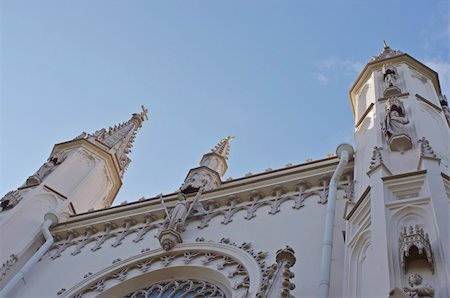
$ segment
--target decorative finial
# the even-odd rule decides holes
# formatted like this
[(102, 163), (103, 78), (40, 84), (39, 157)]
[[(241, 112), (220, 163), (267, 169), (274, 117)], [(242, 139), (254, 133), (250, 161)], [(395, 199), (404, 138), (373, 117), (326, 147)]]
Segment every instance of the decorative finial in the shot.
[(141, 115), (145, 120), (148, 120), (148, 109), (145, 108), (144, 105), (141, 105), (142, 110)]
[(390, 48), (387, 44), (385, 40), (383, 40), (384, 49), (389, 49)]
[(225, 138), (221, 139), (220, 143), (221, 142), (228, 142), (235, 139), (235, 136), (228, 136)]

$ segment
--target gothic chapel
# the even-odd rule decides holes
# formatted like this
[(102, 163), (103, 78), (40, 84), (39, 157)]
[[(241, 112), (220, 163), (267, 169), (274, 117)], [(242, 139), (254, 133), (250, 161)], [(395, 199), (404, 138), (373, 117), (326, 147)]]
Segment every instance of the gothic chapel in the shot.
[(224, 138), (208, 153), (204, 154), (198, 167), (189, 170), (185, 180), (175, 192), (110, 207), (122, 183), (122, 177), (130, 163), (129, 152), (138, 130), (147, 119), (147, 110), (132, 115), (130, 120), (110, 128), (82, 134), (72, 140), (55, 145), (47, 161), (20, 186), (4, 195), (0, 202), (0, 297), (328, 297), (450, 297), (450, 112), (447, 99), (441, 92), (438, 74), (409, 55), (392, 49), (385, 44), (383, 51), (369, 61), (350, 89), (350, 102), (354, 117), (354, 145), (340, 144), (335, 156), (224, 181), (232, 137)]

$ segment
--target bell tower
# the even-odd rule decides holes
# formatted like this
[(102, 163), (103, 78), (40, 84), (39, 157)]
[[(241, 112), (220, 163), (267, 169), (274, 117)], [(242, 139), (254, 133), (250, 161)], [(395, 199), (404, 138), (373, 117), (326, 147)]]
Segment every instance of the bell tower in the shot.
[(102, 129), (92, 134), (84, 132), (73, 140), (55, 145), (47, 161), (16, 190), (5, 195), (0, 202), (0, 236), (1, 240), (0, 259), (1, 263), (5, 263), (11, 255), (20, 263), (25, 263), (43, 242), (43, 237), (40, 230), (44, 220), (44, 215), (50, 212), (59, 218), (59, 223), (71, 215), (109, 207), (112, 203), (122, 184), (122, 177), (131, 160), (128, 156), (137, 132), (147, 118), (147, 110), (142, 106), (142, 112), (133, 114), (130, 120), (108, 129)]
[(450, 220), (450, 171), (449, 167), (450, 149), (450, 136), (448, 103), (442, 94), (437, 73), (408, 54), (392, 49), (385, 43), (382, 52), (369, 61), (350, 90), (350, 100), (355, 122), (355, 159), (354, 166), (355, 188), (355, 201), (349, 203), (345, 216), (347, 220), (345, 258), (344, 297), (385, 296), (399, 291), (406, 296), (419, 290), (429, 294), (433, 291), (437, 297), (448, 297), (450, 285)]

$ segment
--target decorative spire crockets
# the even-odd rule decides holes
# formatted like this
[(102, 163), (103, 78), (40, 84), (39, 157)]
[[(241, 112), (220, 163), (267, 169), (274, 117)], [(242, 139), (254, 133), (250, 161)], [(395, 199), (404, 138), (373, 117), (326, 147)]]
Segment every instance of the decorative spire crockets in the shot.
[(229, 155), (230, 146), (229, 142), (236, 138), (233, 136), (229, 136), (225, 138), (220, 140), (219, 142), (211, 151), (220, 155), (227, 160)]
[(127, 121), (109, 128), (108, 130), (104, 128), (92, 134), (88, 134), (84, 132), (75, 139), (85, 139), (102, 147), (107, 151), (117, 157), (120, 169), (120, 174), (122, 177), (132, 159), (127, 156), (131, 151), (132, 146), (138, 130), (142, 125), (143, 121), (148, 120), (148, 109), (141, 105), (142, 111), (139, 113), (133, 113), (131, 119)]

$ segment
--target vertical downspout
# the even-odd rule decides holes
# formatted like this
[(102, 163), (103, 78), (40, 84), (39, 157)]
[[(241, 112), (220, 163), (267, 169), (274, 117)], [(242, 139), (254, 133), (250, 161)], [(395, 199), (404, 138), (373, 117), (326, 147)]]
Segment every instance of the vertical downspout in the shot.
[(331, 269), (332, 245), (334, 225), (335, 209), (338, 182), (349, 160), (352, 156), (354, 151), (351, 145), (345, 143), (338, 146), (336, 150), (336, 153), (340, 160), (336, 169), (330, 181), (328, 194), (325, 226), (322, 250), (322, 258), (321, 273), (319, 287), (319, 298), (328, 298), (329, 296)]
[(49, 230), (50, 227), (55, 225), (58, 223), (58, 219), (56, 215), (52, 213), (47, 213), (44, 217), (44, 222), (41, 228), (41, 230), (46, 240), (45, 242), (36, 252), (26, 263), (19, 271), (6, 285), (0, 292), (0, 297), (6, 297), (9, 293), (21, 279), (23, 279), (25, 275), (32, 266), (39, 261), (39, 260), (48, 250), (54, 242), (54, 239)]

